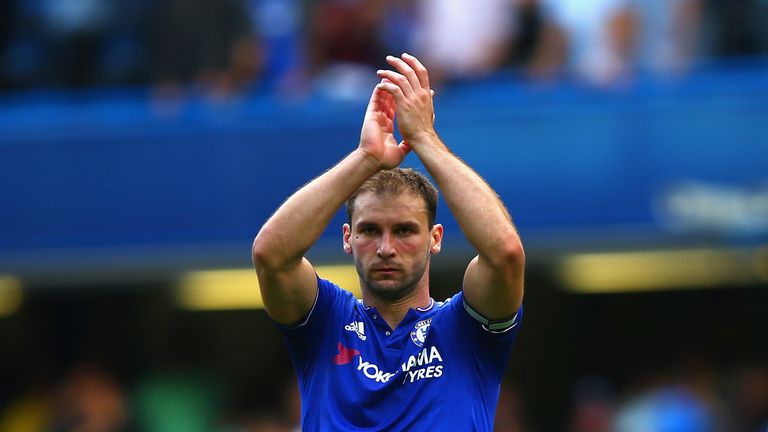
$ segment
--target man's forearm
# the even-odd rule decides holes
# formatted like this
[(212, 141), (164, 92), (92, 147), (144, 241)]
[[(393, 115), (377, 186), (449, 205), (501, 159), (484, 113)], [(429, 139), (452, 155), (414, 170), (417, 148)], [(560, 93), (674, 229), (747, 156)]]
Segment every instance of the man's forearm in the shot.
[(519, 308), (522, 300), (525, 256), (518, 234), (502, 202), (488, 184), (467, 165), (447, 149), (435, 132), (433, 99), (427, 69), (414, 57), (404, 53), (401, 57), (387, 56), (387, 62), (397, 70), (378, 70), (378, 74), (383, 80), (377, 87), (392, 95), (397, 105), (398, 126), (408, 147), (416, 153), (437, 184), (466, 237), (479, 253), (478, 257), (470, 262), (464, 275), (463, 288), (467, 301), (481, 314), (490, 319), (505, 318)]
[(303, 256), (322, 234), (336, 211), (359, 186), (379, 169), (378, 165), (358, 149), (354, 151), (325, 173), (304, 186), (290, 197), (272, 216), (264, 225), (255, 239), (253, 247), (254, 260), (258, 260), (269, 267), (278, 269), (298, 264)]
[(492, 262), (497, 258), (504, 259), (518, 247), (519, 240), (517, 232), (503, 204), (493, 189), (470, 167), (448, 149), (436, 134), (429, 134), (419, 138), (418, 142), (409, 143), (437, 184), (464, 234), (481, 256)]

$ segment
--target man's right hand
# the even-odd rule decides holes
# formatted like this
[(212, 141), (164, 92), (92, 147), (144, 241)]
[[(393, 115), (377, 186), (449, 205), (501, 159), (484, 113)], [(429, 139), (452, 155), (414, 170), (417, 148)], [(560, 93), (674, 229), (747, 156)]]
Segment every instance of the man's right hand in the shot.
[(434, 113), (433, 98), (434, 92), (430, 88), (428, 72), (422, 63), (414, 56), (404, 53), (401, 57), (387, 56), (386, 61), (397, 70), (380, 70), (376, 73), (382, 78), (382, 82), (377, 87), (387, 92), (392, 98), (397, 107), (398, 126), (405, 143), (412, 149), (417, 152), (421, 142), (433, 142), (438, 140), (434, 127)]
[[(406, 144), (397, 142), (394, 135), (395, 102), (392, 95), (376, 86), (374, 89), (367, 108), (362, 128), (359, 148), (368, 158), (376, 163), (380, 169), (391, 169), (400, 165), (410, 149)], [(382, 82), (389, 82), (385, 78)]]

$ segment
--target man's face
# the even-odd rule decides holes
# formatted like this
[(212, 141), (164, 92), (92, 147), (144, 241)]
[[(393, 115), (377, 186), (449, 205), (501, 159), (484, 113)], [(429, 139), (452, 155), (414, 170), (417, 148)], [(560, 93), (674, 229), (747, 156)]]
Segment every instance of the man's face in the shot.
[(369, 290), (379, 298), (390, 301), (399, 299), (413, 292), (425, 275), (431, 254), (439, 252), (443, 231), (442, 226), (435, 224), (430, 231), (428, 224), (428, 214), (424, 200), (419, 195), (408, 193), (397, 195), (386, 194), (380, 195), (370, 192), (364, 192), (356, 197), (352, 219), (352, 225), (344, 224), (344, 250), (353, 256), (356, 268), (364, 288)]

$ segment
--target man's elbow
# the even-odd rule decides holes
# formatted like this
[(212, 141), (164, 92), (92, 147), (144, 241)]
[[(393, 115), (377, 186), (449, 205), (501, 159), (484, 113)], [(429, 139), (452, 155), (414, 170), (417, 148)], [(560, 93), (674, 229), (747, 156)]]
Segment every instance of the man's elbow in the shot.
[(279, 267), (276, 250), (270, 243), (268, 239), (268, 235), (266, 235), (261, 231), (255, 238), (252, 245), (252, 260), (254, 265), (257, 270), (264, 269), (274, 269)]
[(498, 254), (498, 260), (497, 265), (503, 267), (522, 268), (525, 264), (525, 252), (519, 236), (515, 235), (511, 235), (500, 244), (500, 250)]

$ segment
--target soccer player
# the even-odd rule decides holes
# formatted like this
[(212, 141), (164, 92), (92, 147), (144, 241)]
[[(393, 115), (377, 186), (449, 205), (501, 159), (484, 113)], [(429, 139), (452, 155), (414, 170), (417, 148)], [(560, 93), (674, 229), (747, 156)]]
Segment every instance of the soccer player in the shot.
[[(359, 146), (331, 169), (293, 194), (262, 227), (253, 244), (253, 259), (266, 309), (284, 336), (298, 378), (302, 402), (302, 431), (361, 431), (491, 431), (501, 383), (521, 318), (523, 290), (524, 253), (520, 238), (502, 202), (488, 184), (444, 145), (433, 128), (434, 110), (427, 70), (414, 56), (386, 57), (393, 70), (377, 71), (382, 80), (374, 89), (364, 117)], [(438, 191), (424, 176), (412, 170), (397, 168), (411, 150), (418, 156), (439, 187), (464, 234), (479, 254), (467, 265), (461, 291), (444, 302), (434, 302), (429, 293), (430, 257), (440, 251), (444, 227), (434, 222)], [(318, 276), (304, 255), (320, 236), (338, 208), (346, 202), (349, 219), (343, 226), (343, 249), (354, 261), (362, 288), (361, 300)], [(395, 113), (403, 142), (393, 139)]]

